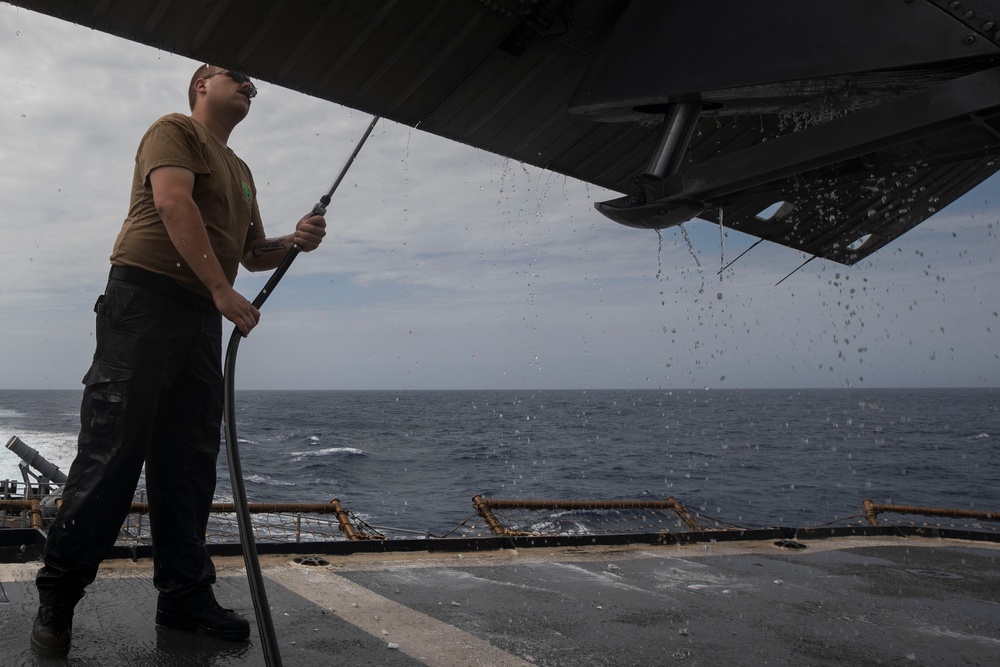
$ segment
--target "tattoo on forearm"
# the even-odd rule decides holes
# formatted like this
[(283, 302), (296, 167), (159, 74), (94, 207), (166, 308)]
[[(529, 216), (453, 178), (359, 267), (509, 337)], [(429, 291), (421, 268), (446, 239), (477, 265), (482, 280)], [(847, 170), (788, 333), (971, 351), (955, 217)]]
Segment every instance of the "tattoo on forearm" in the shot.
[(274, 239), (276, 240), (264, 241), (256, 245), (253, 249), (253, 257), (260, 257), (267, 253), (285, 249), (285, 247), (282, 239)]

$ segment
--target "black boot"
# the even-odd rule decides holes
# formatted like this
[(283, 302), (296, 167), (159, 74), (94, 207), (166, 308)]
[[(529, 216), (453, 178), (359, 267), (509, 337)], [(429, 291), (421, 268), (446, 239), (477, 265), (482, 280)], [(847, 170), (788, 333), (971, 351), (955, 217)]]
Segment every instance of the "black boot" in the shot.
[(47, 605), (43, 604), (39, 608), (33, 627), (31, 635), (31, 646), (41, 655), (51, 657), (62, 657), (68, 654), (70, 647), (72, 631), (72, 622), (74, 611), (74, 605), (60, 604)]
[(217, 602), (211, 589), (189, 593), (181, 596), (171, 596), (159, 595), (155, 620), (157, 625), (170, 628), (197, 632), (210, 636), (232, 641), (244, 641), (250, 637), (250, 626), (247, 620), (232, 610), (223, 608)]

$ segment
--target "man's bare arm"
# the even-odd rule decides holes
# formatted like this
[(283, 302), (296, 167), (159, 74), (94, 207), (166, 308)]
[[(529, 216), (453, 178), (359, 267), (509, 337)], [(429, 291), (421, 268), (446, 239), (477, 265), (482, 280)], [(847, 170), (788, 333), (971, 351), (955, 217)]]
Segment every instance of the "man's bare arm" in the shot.
[(325, 229), (326, 223), (324, 218), (310, 213), (302, 218), (297, 224), (294, 233), (280, 237), (259, 239), (248, 243), (241, 261), (244, 267), (252, 271), (270, 270), (276, 268), (295, 244), (300, 250), (308, 252), (318, 247), (326, 233)]
[(221, 314), (239, 328), (245, 337), (259, 321), (259, 311), (230, 285), (211, 246), (200, 211), (192, 197), (195, 175), (189, 170), (179, 167), (165, 166), (154, 169), (149, 176), (155, 206), (172, 242), (183, 259), (209, 291), (216, 306)]

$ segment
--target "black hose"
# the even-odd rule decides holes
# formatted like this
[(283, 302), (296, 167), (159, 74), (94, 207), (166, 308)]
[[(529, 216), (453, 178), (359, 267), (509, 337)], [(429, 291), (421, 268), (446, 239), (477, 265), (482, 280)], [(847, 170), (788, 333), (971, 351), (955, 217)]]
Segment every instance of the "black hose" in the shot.
[[(235, 327), (227, 349), (224, 367), (225, 388), (224, 392), (224, 427), (231, 482), (241, 543), (259, 632), (266, 665), (270, 667), (280, 667), (282, 663), (268, 603), (254, 538), (253, 526), (248, 507), (244, 481), (237, 445), (234, 390), (236, 357), (242, 333)], [(324, 215), (334, 193), (379, 119), (376, 115), (373, 119), (330, 189), (313, 209), (313, 215)], [(259, 310), (301, 250), (298, 246), (293, 246), (252, 303)]]
[[(225, 361), (224, 429), (227, 447), (227, 456), (241, 542), (257, 624), (265, 657), (265, 664), (271, 667), (278, 667), (282, 665), (254, 539), (253, 526), (248, 507), (244, 481), (237, 445), (235, 417), (234, 382), (236, 358), (240, 340), (242, 336), (238, 328), (234, 328), (227, 350)], [(252, 304), (259, 308), (286, 271), (300, 250), (294, 245)]]

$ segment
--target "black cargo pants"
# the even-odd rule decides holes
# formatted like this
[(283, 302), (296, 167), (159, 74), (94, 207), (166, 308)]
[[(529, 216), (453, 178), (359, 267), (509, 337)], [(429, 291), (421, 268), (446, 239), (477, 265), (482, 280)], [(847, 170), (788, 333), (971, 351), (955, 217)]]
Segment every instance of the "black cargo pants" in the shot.
[(116, 267), (97, 305), (97, 341), (93, 363), (85, 377), (77, 455), (69, 471), (62, 502), (47, 537), (43, 566), (35, 577), (42, 605), (49, 599), (78, 599), (84, 587), (94, 581), (99, 565), (114, 544), (131, 504), (144, 462), (154, 557), (154, 585), (164, 595), (173, 596), (210, 586), (215, 580), (215, 568), (205, 547), (205, 531), (215, 488), (223, 397), (221, 362), (221, 317), (211, 302), (183, 289), (164, 277), (137, 269)]

